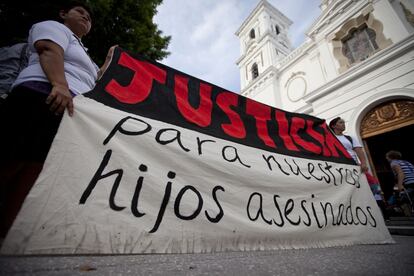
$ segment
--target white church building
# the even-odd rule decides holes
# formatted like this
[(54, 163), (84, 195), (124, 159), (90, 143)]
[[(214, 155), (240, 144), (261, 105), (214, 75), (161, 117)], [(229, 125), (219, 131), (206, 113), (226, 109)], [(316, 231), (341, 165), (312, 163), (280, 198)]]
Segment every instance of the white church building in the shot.
[(414, 0), (321, 0), (321, 14), (307, 31), (305, 42), (296, 49), (292, 48), (289, 38), (289, 27), (293, 22), (267, 1), (261, 0), (236, 32), (240, 42), (240, 58), (236, 61), (240, 71), (242, 95), (275, 107), (292, 112), (304, 113), (325, 119), (329, 122), (332, 118), (339, 116), (345, 119), (347, 129), (345, 133), (355, 136), (363, 144), (372, 170), (379, 179), (386, 195), (391, 192), (393, 181), (391, 172), (384, 156), (388, 150), (400, 150), (404, 159), (414, 162), (414, 119)]

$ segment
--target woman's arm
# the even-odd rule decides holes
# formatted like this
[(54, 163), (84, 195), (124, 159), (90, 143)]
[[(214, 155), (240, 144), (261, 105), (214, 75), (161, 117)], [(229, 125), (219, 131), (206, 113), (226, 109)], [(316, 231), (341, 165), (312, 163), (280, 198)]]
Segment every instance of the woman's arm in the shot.
[(104, 63), (99, 70), (97, 74), (98, 80), (100, 79), (107, 68), (111, 62), (115, 47), (119, 46), (117, 45), (115, 45), (111, 47), (110, 48), (107, 55)]
[(358, 159), (360, 160), (361, 164), (360, 164), (362, 172), (364, 172), (368, 171), (368, 168), (366, 158), (362, 147), (358, 147), (354, 148), (354, 150), (357, 155)]
[(70, 116), (73, 116), (73, 105), (72, 96), (69, 90), (68, 84), (65, 77), (64, 70), (64, 50), (57, 44), (48, 40), (39, 40), (35, 42), (34, 46), (39, 56), (41, 66), (45, 74), (52, 86), (52, 90), (45, 102), (50, 105), (50, 110), (56, 114), (62, 114), (66, 107)]

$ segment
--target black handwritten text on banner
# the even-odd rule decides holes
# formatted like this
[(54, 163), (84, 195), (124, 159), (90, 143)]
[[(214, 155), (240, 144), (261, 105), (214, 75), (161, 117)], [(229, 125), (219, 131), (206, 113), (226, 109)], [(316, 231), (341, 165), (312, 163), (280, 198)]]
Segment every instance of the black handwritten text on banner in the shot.
[(324, 121), (310, 116), (290, 113), (263, 105), (138, 56), (116, 49), (115, 56), (109, 69), (93, 91), (73, 99), (76, 109), (73, 118), (65, 115), (42, 172), (25, 202), (2, 247), (2, 253), (12, 254), (67, 253), (177, 253), (212, 252), (231, 250), (266, 250), (282, 248), (300, 248), (392, 242), (365, 178), (342, 146), (328, 130)]

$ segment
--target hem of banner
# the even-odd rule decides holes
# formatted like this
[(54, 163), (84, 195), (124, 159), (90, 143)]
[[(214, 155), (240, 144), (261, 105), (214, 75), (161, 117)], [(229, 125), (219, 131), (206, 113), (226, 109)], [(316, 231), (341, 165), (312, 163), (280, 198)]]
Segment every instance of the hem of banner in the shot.
[(123, 253), (119, 252), (97, 252), (90, 249), (82, 248), (60, 248), (50, 249), (50, 248), (43, 250), (40, 249), (36, 250), (27, 250), (31, 252), (18, 252), (21, 250), (10, 250), (10, 248), (2, 248), (0, 252), (1, 256), (29, 256), (66, 255), (140, 255), (167, 254), (208, 254), (213, 253), (246, 252), (274, 251), (277, 250), (300, 250), (315, 249), (356, 246), (361, 245), (388, 245), (397, 243), (391, 237), (389, 240), (379, 241), (355, 242), (334, 242), (330, 241), (324, 242), (323, 241), (310, 243), (302, 246), (296, 245), (277, 245), (272, 248), (264, 248), (262, 245), (260, 248), (248, 249), (241, 248), (239, 249), (209, 250), (204, 250), (193, 252), (127, 252)]

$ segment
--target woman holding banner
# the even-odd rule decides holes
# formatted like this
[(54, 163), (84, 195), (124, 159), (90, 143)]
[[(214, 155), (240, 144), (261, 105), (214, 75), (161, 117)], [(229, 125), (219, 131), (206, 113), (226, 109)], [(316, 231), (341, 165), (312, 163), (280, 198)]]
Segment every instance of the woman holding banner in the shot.
[(335, 135), (339, 140), (351, 156), (361, 167), (362, 172), (367, 172), (368, 168), (365, 155), (363, 149), (362, 145), (358, 141), (358, 140), (351, 136), (342, 134), (345, 130), (345, 121), (341, 117), (337, 117), (330, 121), (329, 126), (331, 128)]
[(3, 118), (0, 140), (1, 150), (0, 154), (1, 208), (1, 236), (4, 237), (16, 215), (24, 199), (40, 172), (65, 110), (72, 116), (74, 112), (72, 97), (90, 91), (94, 86), (96, 81), (107, 67), (112, 57), (114, 46), (109, 51), (104, 65), (100, 68), (90, 58), (81, 40), (91, 30), (92, 22), (90, 8), (81, 2), (69, 2), (59, 10), (59, 22), (50, 20), (41, 22), (33, 25), (29, 33), (28, 41), (30, 52), (29, 63), (27, 67), (21, 71), (13, 85), (13, 89), (2, 106), (0, 118)]

